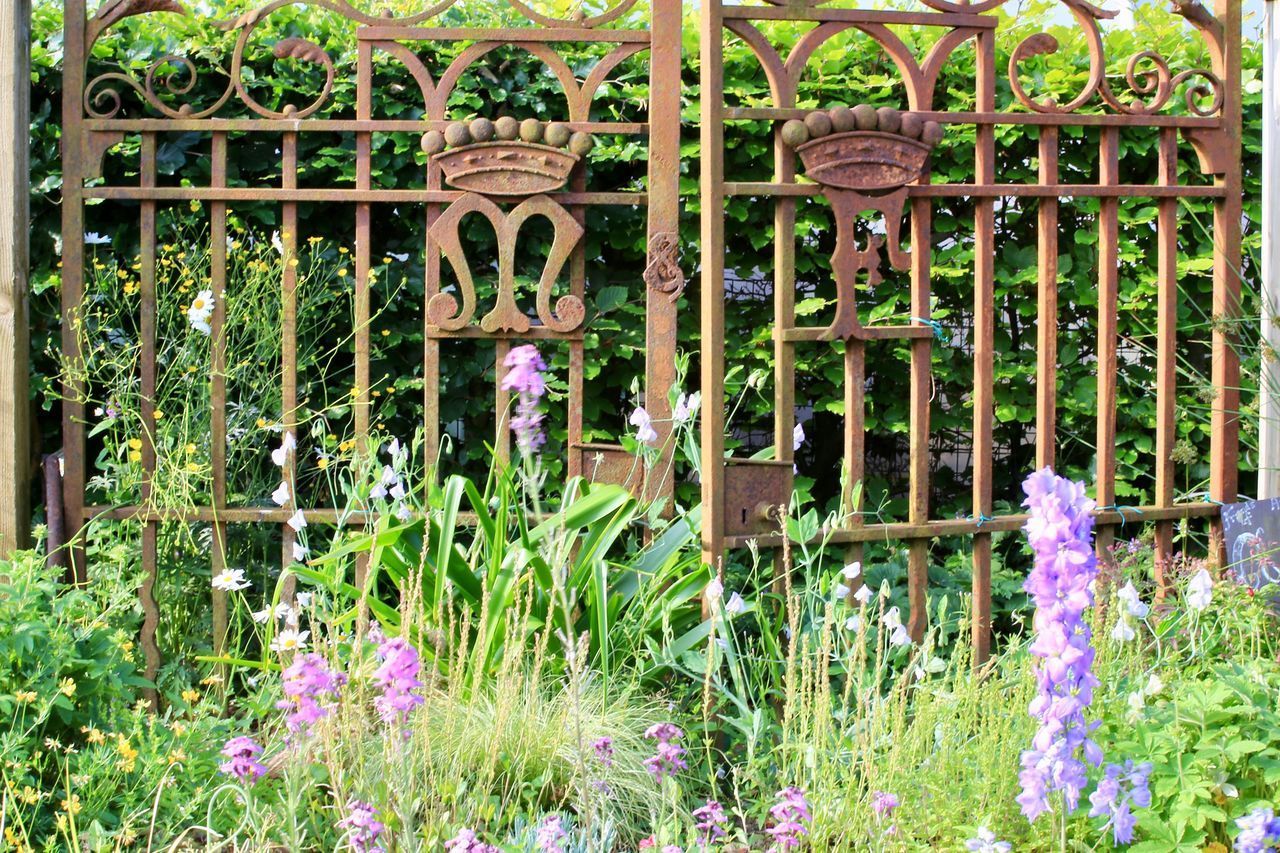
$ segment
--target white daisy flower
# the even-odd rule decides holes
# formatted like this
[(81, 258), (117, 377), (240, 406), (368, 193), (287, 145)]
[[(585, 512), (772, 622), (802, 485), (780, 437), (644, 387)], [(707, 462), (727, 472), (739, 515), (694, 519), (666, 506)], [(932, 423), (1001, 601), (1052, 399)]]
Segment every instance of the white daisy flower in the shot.
[(187, 310), (188, 320), (193, 328), (207, 335), (211, 333), (209, 321), (214, 309), (215, 300), (211, 290), (206, 289), (200, 291), (192, 300)]
[(250, 582), (245, 579), (244, 570), (225, 568), (213, 577), (212, 584), (215, 589), (226, 591), (235, 591), (250, 587)]
[(274, 637), (270, 645), (270, 650), (283, 653), (303, 651), (307, 648), (307, 640), (309, 636), (309, 631), (299, 631), (293, 628), (285, 628)]

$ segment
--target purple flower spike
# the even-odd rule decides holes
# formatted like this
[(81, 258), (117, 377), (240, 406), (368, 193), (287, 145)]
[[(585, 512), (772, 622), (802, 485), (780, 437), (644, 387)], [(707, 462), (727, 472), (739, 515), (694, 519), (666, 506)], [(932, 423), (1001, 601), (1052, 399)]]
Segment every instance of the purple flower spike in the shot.
[(684, 760), (687, 751), (677, 742), (683, 737), (683, 730), (671, 723), (660, 723), (647, 728), (644, 737), (658, 740), (655, 755), (645, 760), (644, 765), (657, 782), (661, 782), (666, 776), (674, 776), (678, 771), (687, 769), (687, 764)]
[(1152, 802), (1147, 782), (1153, 766), (1150, 762), (1136, 765), (1130, 760), (1123, 765), (1109, 764), (1095, 790), (1089, 797), (1092, 808), (1089, 813), (1090, 817), (1107, 816), (1107, 821), (1101, 829), (1111, 828), (1114, 841), (1117, 845), (1130, 843), (1133, 839), (1133, 831), (1137, 820), (1132, 811), (1132, 807), (1145, 808)]
[(379, 631), (372, 635), (374, 640), (379, 643), (377, 654), (382, 663), (373, 673), (372, 680), (383, 689), (383, 694), (374, 699), (374, 704), (384, 722), (391, 724), (402, 724), (412, 710), (424, 702), (423, 697), (413, 692), (423, 686), (418, 676), (421, 670), (421, 661), (417, 649), (404, 638), (385, 639)]
[(378, 811), (374, 806), (352, 798), (347, 805), (348, 816), (338, 822), (339, 827), (347, 830), (346, 837), (352, 849), (358, 853), (381, 853), (386, 850), (378, 841), (379, 836), (385, 831), (385, 825), (377, 819)]
[(445, 842), (444, 849), (453, 853), (499, 853), (498, 848), (482, 842), (475, 832), (467, 828), (461, 828), (454, 838)]
[(1084, 485), (1059, 477), (1048, 467), (1029, 476), (1023, 485), (1030, 516), (1024, 528), (1036, 562), (1023, 587), (1035, 602), (1033, 655), (1041, 659), (1037, 669), (1037, 694), (1028, 711), (1041, 723), (1030, 748), (1022, 753), (1018, 802), (1029, 822), (1050, 809), (1049, 794), (1062, 791), (1068, 812), (1076, 809), (1087, 780), (1086, 761), (1096, 767), (1102, 763), (1102, 751), (1089, 736), (1096, 726), (1087, 722), (1084, 715), (1098, 682), (1091, 670), (1095, 652), (1084, 614), (1093, 604), (1092, 583), (1098, 574), (1092, 541), (1094, 502), (1085, 495)]
[(899, 801), (896, 795), (888, 792), (880, 791), (876, 791), (873, 795), (872, 808), (878, 817), (884, 817), (888, 815), (899, 806)]
[(292, 711), (286, 721), (290, 732), (309, 731), (315, 724), (328, 715), (330, 709), (321, 702), (336, 697), (341, 687), (347, 680), (345, 674), (335, 672), (329, 668), (327, 661), (316, 652), (296, 656), (292, 664), (283, 673), (283, 691), (286, 698), (276, 704), (279, 709)]
[(777, 793), (778, 802), (769, 810), (773, 823), (766, 831), (772, 838), (774, 843), (770, 851), (778, 851), (782, 853), (801, 846), (803, 837), (808, 835), (809, 830), (807, 824), (811, 823), (812, 817), (804, 791), (794, 786), (783, 789)]
[(219, 771), (223, 774), (251, 784), (267, 773), (267, 768), (256, 760), (264, 750), (255, 740), (247, 736), (240, 736), (231, 739), (225, 744), (221, 752), (229, 760), (219, 765)]
[(600, 738), (593, 743), (593, 747), (596, 758), (601, 765), (606, 768), (612, 767), (614, 751), (612, 738), (606, 736)]
[(693, 811), (692, 815), (696, 822), (699, 845), (704, 848), (715, 842), (726, 835), (727, 817), (720, 803), (714, 800), (707, 800), (705, 805)]
[(535, 842), (536, 849), (542, 853), (565, 853), (563, 845), (568, 841), (568, 836), (562, 825), (560, 815), (550, 815), (540, 825), (536, 833)]
[(516, 392), (518, 397), (516, 413), (510, 422), (510, 427), (516, 435), (518, 446), (523, 453), (536, 454), (547, 439), (541, 428), (543, 415), (537, 407), (546, 390), (546, 383), (543, 373), (547, 367), (537, 348), (532, 345), (522, 345), (512, 349), (503, 361), (507, 371), (501, 382), (501, 389)]
[(1276, 817), (1272, 809), (1264, 807), (1258, 807), (1236, 821), (1239, 832), (1234, 841), (1233, 850), (1237, 853), (1273, 853), (1280, 848), (1280, 818)]

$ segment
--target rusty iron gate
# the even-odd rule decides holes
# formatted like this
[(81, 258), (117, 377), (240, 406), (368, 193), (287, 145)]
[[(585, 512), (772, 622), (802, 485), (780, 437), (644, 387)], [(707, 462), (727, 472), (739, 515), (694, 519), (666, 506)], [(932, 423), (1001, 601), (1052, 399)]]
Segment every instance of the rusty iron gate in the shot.
[[(920, 0), (927, 11), (872, 10), (811, 0), (742, 5), (705, 0), (685, 12), (680, 0), (621, 0), (601, 13), (556, 18), (521, 0), (506, 0), (522, 25), (497, 29), (456, 26), (457, 0), (426, 1), (409, 17), (370, 14), (348, 0), (276, 0), (224, 24), (236, 37), (225, 91), (213, 103), (183, 103), (184, 88), (160, 71), (169, 62), (194, 75), (190, 61), (165, 56), (138, 79), (116, 71), (88, 79), (89, 54), (105, 33), (134, 15), (183, 11), (177, 0), (104, 0), (89, 17), (85, 0), (66, 0), (64, 110), (64, 357), (83, 364), (74, 322), (85, 290), (86, 205), (103, 199), (135, 203), (140, 216), (142, 490), (134, 506), (86, 506), (86, 395), (73, 370), (64, 388), (64, 509), (73, 532), (97, 518), (132, 518), (142, 523), (144, 647), (150, 675), (155, 673), (157, 525), (172, 520), (210, 524), (214, 572), (225, 567), (228, 524), (279, 525), (289, 563), (291, 502), (279, 508), (227, 505), (223, 300), (211, 312), (212, 501), (177, 517), (149, 506), (156, 461), (151, 401), (156, 389), (156, 213), (166, 205), (202, 201), (209, 213), (211, 285), (219, 293), (227, 282), (227, 220), (236, 205), (279, 204), (286, 258), (299, 241), (298, 204), (322, 202), (351, 217), (354, 252), (355, 429), (370, 434), (369, 327), (372, 211), (379, 205), (418, 204), (425, 210), (422, 412), (429, 447), (439, 442), (440, 346), (446, 340), (494, 341), (499, 364), (516, 341), (541, 340), (569, 350), (568, 470), (626, 481), (633, 463), (623, 447), (583, 441), (584, 324), (586, 209), (597, 204), (647, 208), (648, 268), (635, 276), (645, 295), (645, 403), (665, 439), (677, 356), (676, 299), (683, 287), (678, 242), (682, 30), (697, 25), (701, 36), (701, 236), (702, 548), (713, 566), (733, 547), (783, 545), (772, 509), (790, 502), (797, 347), (836, 347), (844, 364), (844, 525), (831, 537), (856, 555), (867, 541), (902, 541), (909, 549), (910, 632), (918, 639), (926, 629), (928, 544), (942, 537), (972, 537), (975, 653), (982, 660), (989, 650), (991, 533), (1020, 526), (1020, 515), (992, 515), (995, 212), (1002, 198), (1033, 199), (1039, 220), (1036, 458), (1040, 466), (1055, 462), (1059, 200), (1099, 198), (1097, 483), (1099, 547), (1104, 553), (1127, 509), (1115, 506), (1115, 445), (1119, 202), (1142, 197), (1158, 203), (1159, 284), (1155, 503), (1136, 509), (1156, 525), (1160, 565), (1169, 555), (1176, 520), (1217, 517), (1219, 504), (1236, 496), (1239, 365), (1227, 323), (1215, 325), (1212, 343), (1212, 485), (1207, 501), (1174, 503), (1178, 205), (1181, 198), (1214, 199), (1213, 313), (1228, 319), (1238, 313), (1241, 216), (1239, 0), (1219, 0), (1212, 13), (1194, 0), (1174, 4), (1205, 41), (1213, 68), (1176, 70), (1148, 51), (1128, 66), (1129, 98), (1113, 91), (1098, 22), (1111, 14), (1083, 0), (1063, 0), (1087, 40), (1091, 65), (1087, 86), (1064, 104), (1026, 92), (1019, 66), (1059, 47), (1048, 35), (1029, 38), (1014, 51), (1008, 70), (995, 67), (996, 1)], [(931, 220), (935, 199), (974, 199), (972, 517), (936, 519), (929, 506)], [(775, 460), (725, 458), (725, 203), (736, 196), (766, 200), (774, 209)], [(909, 519), (894, 523), (864, 523), (853, 486), (864, 474), (866, 349), (877, 340), (903, 340), (909, 349), (910, 441)], [(347, 18), (356, 49), (354, 118), (319, 118), (340, 70), (322, 47), (298, 36), (272, 45), (276, 60), (312, 63), (326, 80), (314, 101), (276, 108), (257, 102), (242, 79), (261, 22), (293, 5)], [(507, 45), (540, 59), (564, 91), (568, 120), (547, 124), (534, 115), (467, 123), (450, 121), (448, 99), (467, 67)], [(819, 110), (800, 109), (796, 95), (803, 70), (842, 34), (851, 31), (877, 42), (900, 75), (906, 101), (894, 109), (848, 102)], [(820, 198), (838, 238), (827, 290), (837, 304), (831, 322), (810, 325), (796, 314), (796, 206)], [(644, 188), (593, 187), (583, 163), (593, 133), (628, 135), (648, 145)], [(299, 184), (299, 142), (306, 134), (355, 134), (356, 183), (352, 188), (310, 188)], [(606, 76), (624, 60), (647, 54), (650, 79), (645, 122), (593, 121), (593, 100)], [(427, 159), (424, 189), (385, 188), (370, 179), (375, 134), (419, 133)], [(533, 310), (517, 304), (511, 248), (522, 225), (535, 216), (550, 221), (554, 237)], [(157, 180), (157, 140), (171, 133), (195, 133), (207, 140), (210, 169), (206, 186), (170, 186)], [(759, 121), (772, 124), (772, 181), (755, 181), (724, 173), (725, 134)], [(297, 430), (297, 275), (286, 266), (281, 281), (282, 429)], [(909, 273), (911, 317), (903, 326), (873, 323), (860, 314), (855, 293), (890, 268)], [(422, 119), (378, 117), (371, 61), (378, 52), (395, 58), (422, 97)], [(279, 183), (242, 187), (227, 179), (228, 148), (244, 137), (270, 137), (279, 150)], [(998, 183), (996, 128), (1016, 125), (1038, 135), (1038, 181)], [(759, 61), (768, 86), (750, 105), (726, 102), (723, 53), (731, 39), (744, 43)], [(1060, 182), (1058, 160), (1064, 127), (1096, 132), (1102, 170), (1095, 184)], [(1159, 180), (1149, 185), (1122, 184), (1118, 164), (1119, 133), (1144, 128), (1158, 139)], [(930, 154), (966, 124), (976, 133), (973, 182), (949, 185), (931, 180)], [(935, 84), (948, 57), (963, 47), (977, 54), (970, 111), (940, 109)], [(470, 213), (488, 219), (498, 239), (499, 257), (468, 260), (459, 241), (458, 223)], [(104, 183), (103, 158), (126, 138), (138, 142), (135, 184)], [(581, 80), (556, 49), (565, 42), (610, 48)], [(770, 43), (770, 22), (812, 23), (812, 29), (787, 51)], [(443, 74), (433, 75), (418, 54), (444, 42), (464, 46)], [(497, 273), (495, 304), (477, 307), (472, 277), (485, 264)], [(937, 34), (926, 55), (916, 56), (893, 27), (919, 27)], [(1190, 146), (1208, 178), (1201, 184), (1179, 184), (1177, 162)], [(214, 590), (215, 648), (221, 650), (227, 626), (226, 598)], [(70, 549), (75, 577), (88, 577), (83, 536)], [(339, 508), (306, 506), (310, 520), (335, 523)], [(672, 494), (670, 473), (649, 482), (650, 497)], [(460, 284), (456, 291), (441, 291), (442, 259)], [(996, 104), (1002, 73), (1014, 94), (1012, 104)], [(1186, 88), (1190, 115), (1165, 109)], [(496, 452), (509, 454), (509, 435), (498, 420)], [(495, 411), (506, 410), (509, 394), (494, 384)], [(553, 303), (553, 289), (563, 272), (569, 285)]]
[[(631, 477), (630, 455), (620, 446), (583, 443), (585, 209), (594, 205), (646, 207), (650, 266), (635, 278), (644, 291), (647, 352), (644, 396), (660, 433), (668, 431), (668, 391), (674, 381), (676, 302), (684, 283), (677, 266), (681, 45), (681, 0), (623, 1), (602, 14), (559, 19), (518, 0), (508, 3), (520, 25), (501, 29), (449, 26), (437, 22), (457, 1), (423, 2), (421, 12), (402, 18), (366, 13), (345, 0), (306, 0), (301, 5), (345, 17), (356, 46), (354, 119), (316, 118), (332, 94), (337, 68), (325, 49), (301, 37), (282, 38), (271, 49), (275, 59), (310, 63), (324, 70), (324, 88), (312, 102), (272, 108), (255, 100), (242, 79), (256, 28), (294, 0), (274, 0), (221, 26), (236, 35), (225, 92), (210, 104), (185, 103), (184, 81), (164, 75), (166, 62), (195, 77), (192, 62), (174, 56), (159, 59), (140, 80), (114, 71), (87, 80), (86, 65), (94, 46), (109, 29), (139, 14), (185, 12), (177, 0), (105, 0), (89, 18), (83, 0), (67, 0), (64, 129), (64, 318), (76, 318), (85, 288), (85, 203), (100, 199), (136, 201), (140, 214), (141, 461), (145, 475), (136, 506), (86, 506), (86, 389), (73, 370), (64, 389), (64, 504), (69, 530), (82, 530), (94, 518), (130, 518), (142, 522), (144, 649), (149, 677), (158, 667), (156, 580), (158, 523), (203, 522), (212, 526), (212, 564), (215, 574), (227, 566), (227, 527), (239, 523), (277, 524), (284, 535), (283, 562), (288, 566), (296, 494), (281, 508), (227, 505), (225, 299), (217, 299), (211, 316), (212, 502), (184, 513), (154, 510), (148, 503), (157, 460), (155, 441), (157, 208), (196, 200), (208, 204), (212, 292), (222, 294), (227, 284), (228, 213), (237, 205), (265, 202), (280, 204), (282, 256), (292, 257), (300, 240), (299, 203), (320, 202), (351, 218), (354, 241), (354, 423), (358, 439), (370, 433), (370, 327), (371, 212), (374, 206), (415, 203), (425, 207), (424, 388), (422, 411), (428, 447), (438, 444), (442, 341), (484, 339), (496, 342), (497, 366), (517, 341), (532, 340), (569, 350), (567, 470), (605, 480)], [(548, 122), (535, 114), (450, 122), (448, 103), (461, 75), (496, 49), (520, 48), (540, 60), (558, 83), (567, 107), (567, 120)], [(355, 188), (307, 188), (299, 185), (299, 143), (304, 134), (355, 134)], [(633, 137), (647, 147), (647, 177), (642, 187), (593, 189), (585, 163), (593, 132)], [(370, 180), (373, 136), (400, 131), (418, 134), (428, 158), (424, 189), (380, 188)], [(596, 93), (619, 63), (647, 52), (650, 94), (645, 122), (593, 120)], [(211, 166), (208, 186), (160, 186), (157, 180), (157, 139), (176, 132), (198, 132), (207, 142)], [(298, 430), (297, 271), (287, 264), (282, 273), (282, 428), (286, 435)], [(376, 116), (372, 59), (380, 51), (402, 63), (405, 80), (421, 89), (423, 117), (417, 121)], [(538, 216), (550, 221), (553, 237), (545, 268), (537, 272), (536, 311), (517, 304), (513, 248), (523, 224)], [(266, 135), (279, 147), (279, 185), (236, 187), (228, 181), (228, 149), (239, 137)], [(140, 140), (135, 186), (108, 185), (101, 181), (104, 154), (127, 137)], [(501, 257), (468, 259), (459, 240), (459, 223), (470, 212), (487, 219), (496, 234)], [(562, 43), (599, 46), (603, 55), (581, 80), (557, 50)], [(434, 78), (419, 54), (445, 42), (462, 47), (445, 71)], [(493, 306), (477, 306), (473, 277), (491, 270), (496, 265), (498, 282)], [(215, 650), (224, 647), (228, 616), (225, 593), (213, 590)], [(64, 355), (83, 364), (73, 320), (63, 324)], [(88, 576), (82, 536), (70, 548), (75, 578)], [(312, 521), (335, 523), (339, 507), (303, 506)], [(510, 453), (510, 433), (500, 418), (493, 442), (500, 457)], [(441, 292), (441, 259), (447, 260), (459, 286), (455, 292)], [(511, 394), (500, 387), (500, 366), (494, 383), (495, 411), (505, 412)], [(126, 95), (136, 96), (145, 115), (127, 118), (120, 111)], [(671, 477), (646, 483), (650, 499), (670, 492)], [(295, 452), (284, 463), (285, 479), (294, 483)], [(563, 276), (569, 284), (553, 302), (553, 288)]]
[[(1116, 15), (1084, 0), (1063, 0), (1083, 34), (1091, 60), (1087, 85), (1066, 103), (1025, 91), (1020, 67), (1026, 60), (1059, 50), (1057, 39), (1033, 34), (1012, 51), (1007, 69), (996, 68), (995, 37), (1001, 0), (921, 0), (925, 12), (847, 8), (817, 0), (770, 0), (766, 6), (706, 0), (701, 4), (701, 267), (703, 544), (705, 558), (713, 562), (729, 547), (781, 544), (770, 511), (791, 495), (797, 347), (841, 346), (844, 366), (844, 524), (828, 541), (847, 544), (855, 559), (868, 541), (902, 541), (908, 546), (909, 631), (918, 641), (927, 629), (928, 543), (941, 537), (972, 537), (973, 641), (976, 660), (985, 660), (990, 648), (992, 532), (1020, 527), (1026, 516), (992, 514), (995, 211), (1002, 198), (1039, 200), (1036, 465), (1052, 465), (1055, 458), (1059, 200), (1099, 198), (1097, 476), (1098, 551), (1105, 557), (1126, 512), (1156, 522), (1157, 584), (1164, 595), (1175, 519), (1218, 515), (1218, 504), (1236, 497), (1239, 366), (1227, 322), (1215, 326), (1212, 344), (1212, 469), (1209, 501), (1173, 504), (1177, 326), (1177, 227), (1179, 198), (1214, 198), (1213, 314), (1228, 321), (1239, 313), (1241, 204), (1240, 3), (1220, 0), (1212, 13), (1195, 0), (1175, 0), (1174, 8), (1206, 43), (1213, 68), (1176, 70), (1150, 50), (1131, 59), (1125, 81), (1136, 100), (1112, 89), (1099, 21)], [(931, 216), (934, 199), (974, 199), (972, 515), (963, 519), (936, 519), (928, 503), (931, 376)], [(723, 295), (726, 200), (740, 196), (771, 200), (775, 211), (773, 338), (775, 352), (774, 461), (724, 458), (725, 303)], [(1158, 199), (1159, 263), (1156, 471), (1155, 505), (1140, 507), (1116, 506), (1117, 301), (1119, 286), (1118, 204), (1130, 198)], [(867, 343), (886, 339), (909, 341), (910, 448), (909, 517), (901, 523), (865, 524), (852, 484), (863, 480)], [(852, 30), (876, 42), (899, 73), (907, 101), (898, 110), (847, 103), (823, 110), (798, 109), (797, 89), (807, 66), (816, 65), (839, 34)], [(796, 315), (796, 214), (798, 200), (824, 196), (837, 240), (831, 263), (836, 308), (830, 324), (809, 325)], [(724, 169), (725, 133), (761, 120), (774, 123), (771, 182), (738, 180)], [(879, 281), (886, 266), (909, 272), (911, 317), (908, 325), (869, 324), (860, 319), (855, 288)], [(1005, 185), (997, 181), (996, 127), (1031, 127), (1038, 135), (1038, 181)], [(930, 180), (929, 154), (948, 134), (964, 124), (976, 129), (973, 182), (949, 185)], [(1125, 185), (1118, 174), (1119, 133), (1141, 127), (1158, 137), (1159, 177), (1155, 185)], [(1060, 182), (1058, 163), (1063, 128), (1096, 129), (1101, 163), (1097, 184)], [(722, 56), (730, 39), (745, 43), (762, 67), (768, 90), (735, 98), (768, 106), (727, 106)], [(948, 111), (935, 88), (943, 64), (966, 43), (977, 53), (970, 111)], [(1211, 185), (1179, 185), (1178, 157), (1181, 145), (1192, 146)], [(770, 41), (767, 26), (782, 21), (814, 24), (787, 52)], [(921, 57), (892, 29), (903, 25), (931, 30), (937, 37)], [(1171, 115), (1167, 109), (1182, 86), (1191, 115)], [(998, 79), (1003, 73), (1014, 97), (1012, 104), (997, 105)], [(899, 242), (904, 211), (910, 211), (909, 252)], [(881, 224), (865, 238), (854, 229), (859, 218)], [(849, 98), (848, 92), (828, 92), (829, 99)]]

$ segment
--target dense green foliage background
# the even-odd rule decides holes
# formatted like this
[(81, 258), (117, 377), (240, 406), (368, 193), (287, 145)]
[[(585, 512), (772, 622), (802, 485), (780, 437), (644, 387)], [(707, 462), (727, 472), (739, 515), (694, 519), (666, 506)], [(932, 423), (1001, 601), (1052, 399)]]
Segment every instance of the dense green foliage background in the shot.
[[(590, 303), (585, 421), (594, 436), (611, 439), (620, 432), (643, 366), (643, 210), (591, 210), (587, 246)], [(934, 313), (947, 338), (934, 348), (933, 479), (935, 516), (968, 515), (973, 242), (971, 202), (945, 199), (934, 206)], [(996, 309), (997, 500), (1016, 501), (1016, 483), (1033, 461), (1036, 228), (1034, 200), (1009, 200), (997, 206)], [(45, 452), (57, 442), (55, 336), (58, 325), (60, 9), (41, 1), (35, 11), (33, 94), (33, 339), (43, 352), (34, 367)], [(1150, 495), (1154, 444), (1155, 204), (1136, 200), (1121, 205), (1120, 502), (1137, 504)], [(729, 391), (743, 396), (731, 440), (745, 452), (770, 444), (772, 205), (737, 197), (728, 203), (729, 364), (738, 370)], [(1061, 205), (1060, 468), (1088, 478), (1095, 418), (1096, 200)], [(1203, 490), (1208, 468), (1208, 381), (1210, 204), (1190, 199), (1181, 206), (1180, 470), (1186, 491)], [(422, 216), (410, 206), (376, 213), (377, 253), (409, 253), (402, 271), (379, 295), (374, 377), (392, 377), (405, 390), (421, 375)], [(246, 84), (264, 104), (306, 103), (315, 72), (270, 60), (269, 44), (278, 36), (303, 35), (323, 45), (340, 65), (334, 95), (317, 117), (350, 117), (354, 104), (352, 25), (327, 12), (290, 6), (261, 26)], [(140, 78), (151, 61), (168, 53), (190, 55), (203, 70), (190, 99), (203, 104), (224, 85), (231, 39), (201, 18), (159, 14), (127, 20), (96, 48), (90, 74), (125, 68)], [(906, 353), (897, 345), (870, 348), (868, 505), (885, 520), (903, 516), (908, 402), (900, 387)], [(799, 453), (802, 482), (821, 503), (837, 496), (842, 411), (840, 352), (826, 344), (798, 349), (797, 392), (809, 440)], [(563, 116), (557, 85), (529, 55), (509, 49), (495, 52), (465, 74), (452, 104), (454, 115)], [(895, 68), (867, 37), (846, 32), (812, 62), (801, 89), (803, 107), (858, 102), (905, 106)], [(683, 262), (691, 284), (681, 301), (681, 347), (697, 356), (697, 35), (686, 31)], [(491, 363), (468, 342), (448, 347), (442, 419), (468, 425), (462, 437), (489, 436)], [(802, 202), (797, 225), (799, 308), (813, 322), (832, 306), (828, 260), (835, 237), (824, 202)], [(1160, 50), (1175, 70), (1209, 64), (1202, 46), (1175, 15), (1141, 8), (1134, 31), (1107, 32), (1112, 74), (1139, 49)], [(1246, 257), (1246, 316), (1254, 318), (1260, 147), (1260, 54), (1254, 44), (1245, 55)], [(303, 186), (350, 186), (355, 170), (352, 134), (304, 135)], [(730, 129), (725, 170), (731, 179), (766, 179), (772, 170), (768, 123), (747, 121)], [(644, 144), (603, 138), (591, 158), (591, 188), (634, 186), (644, 178)], [(421, 185), (423, 156), (413, 134), (392, 134), (375, 142), (374, 184), (387, 187)], [(644, 120), (648, 75), (642, 61), (625, 63), (596, 98), (599, 119)], [(161, 183), (203, 185), (208, 177), (208, 136), (167, 134), (160, 148)], [(413, 119), (423, 113), (417, 89), (392, 58), (375, 53), (376, 116)], [(232, 137), (230, 172), (233, 184), (270, 185), (279, 174), (275, 136)], [(1034, 85), (1071, 93), (1085, 79), (1087, 53), (1070, 28), (1053, 27), (1063, 51), (1035, 67)], [(1034, 182), (1036, 138), (1018, 126), (998, 129), (998, 182)], [(762, 104), (767, 93), (762, 72), (743, 44), (734, 41), (726, 52), (727, 88), (733, 103)], [(934, 182), (972, 180), (972, 129), (953, 128), (933, 159)], [(1097, 131), (1066, 129), (1062, 144), (1063, 181), (1096, 181)], [(1122, 181), (1154, 181), (1156, 133), (1136, 128), (1121, 135)], [(944, 66), (938, 107), (963, 109), (972, 104), (974, 53), (965, 46)], [(110, 234), (117, 252), (136, 245), (136, 207), (101, 203), (90, 211), (88, 228)], [(353, 222), (348, 212), (303, 205), (304, 235), (350, 243)], [(877, 317), (909, 315), (905, 277), (894, 274), (873, 293), (860, 294), (864, 310)], [(1019, 40), (1059, 17), (1040, 6), (1003, 21), (997, 69)], [(421, 417), (416, 392), (383, 401), (379, 414), (390, 432), (411, 430)], [(280, 212), (270, 205), (244, 205), (234, 212), (247, 232), (278, 229)], [(136, 174), (135, 139), (108, 155), (108, 181), (127, 183)], [(174, 233), (199, 231), (208, 211), (183, 205), (165, 211)], [(488, 3), (446, 12), (445, 22), (487, 23), (503, 14)], [(1258, 360), (1250, 319), (1241, 328), (1247, 387), (1255, 386)], [(330, 376), (311, 377), (316, 398), (345, 393), (341, 359)], [(463, 440), (455, 453), (464, 468), (477, 469), (485, 455), (482, 441)], [(777, 43), (794, 42), (800, 30), (784, 22), (767, 31)], [(1181, 180), (1205, 182), (1185, 144)], [(452, 55), (435, 45), (422, 58), (437, 72)], [(1253, 397), (1246, 388), (1245, 444), (1253, 446)], [(902, 27), (899, 34), (922, 51), (932, 36)], [(1007, 79), (1000, 75), (997, 104), (1012, 109)], [(588, 50), (570, 58), (583, 75), (595, 55)], [(124, 115), (143, 115), (145, 109), (127, 92)], [(481, 252), (492, 234), (478, 230), (469, 236)], [(230, 15), (245, 4), (226, 1), (217, 10)], [(561, 377), (568, 360), (564, 349), (554, 354)], [(1186, 110), (1177, 95), (1167, 110)]]

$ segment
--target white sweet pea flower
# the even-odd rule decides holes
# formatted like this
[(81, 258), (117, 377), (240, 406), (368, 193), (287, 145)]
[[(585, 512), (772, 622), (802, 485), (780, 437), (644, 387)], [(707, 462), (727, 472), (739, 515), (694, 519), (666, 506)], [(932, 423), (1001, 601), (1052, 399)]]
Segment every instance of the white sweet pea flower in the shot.
[(872, 596), (872, 590), (865, 584), (854, 593), (854, 598), (859, 604), (864, 605), (868, 604)]
[(797, 422), (793, 430), (793, 452), (798, 451), (805, 441), (805, 432), (801, 423)]
[(286, 522), (290, 528), (297, 532), (307, 527), (307, 522), (304, 514), (302, 510), (298, 509)]
[(726, 612), (732, 615), (737, 615), (745, 611), (746, 607), (746, 602), (737, 592), (733, 592), (730, 596), (725, 606)]
[(705, 595), (708, 601), (713, 603), (719, 600), (723, 594), (723, 586), (718, 578), (713, 578), (708, 584), (705, 589)]
[(1142, 691), (1134, 691), (1129, 694), (1127, 701), (1130, 711), (1130, 717), (1133, 719), (1140, 718), (1145, 708), (1145, 698)]
[(296, 594), (295, 599), (299, 607), (306, 608), (310, 606), (313, 598), (313, 594), (309, 592), (300, 592)]
[(244, 570), (225, 568), (212, 578), (212, 587), (224, 591), (237, 591), (248, 587), (252, 585), (245, 579)]
[(837, 583), (834, 587), (832, 593), (834, 598), (839, 601), (845, 600), (849, 595), (851, 591), (850, 587), (842, 583)]
[(290, 490), (288, 482), (282, 480), (271, 496), (273, 502), (279, 506), (283, 506), (289, 502), (290, 496)]
[(844, 566), (841, 573), (846, 580), (855, 580), (861, 575), (862, 569), (860, 561), (854, 561)]
[(1149, 677), (1148, 683), (1145, 688), (1145, 693), (1149, 696), (1153, 696), (1157, 695), (1163, 691), (1164, 685), (1159, 676), (1154, 673)]
[(388, 252), (387, 256), (395, 260), (400, 263), (406, 262), (410, 257), (410, 253), (400, 253)]
[(284, 467), (289, 452), (296, 448), (296, 440), (292, 431), (286, 431), (283, 436), (281, 446), (271, 452), (271, 457), (274, 465), (278, 467)]
[(677, 399), (673, 412), (673, 418), (675, 422), (680, 423), (687, 422), (695, 416), (700, 406), (700, 392), (695, 392), (690, 395), (680, 394)]
[(888, 609), (881, 618), (882, 625), (891, 632), (888, 641), (891, 646), (909, 646), (912, 642), (910, 636), (902, 622), (899, 608), (895, 606)]
[(1136, 633), (1131, 625), (1127, 616), (1122, 614), (1111, 632), (1112, 639), (1121, 643), (1126, 643), (1136, 639)]
[(1188, 585), (1186, 597), (1187, 606), (1196, 611), (1202, 611), (1210, 605), (1212, 598), (1213, 580), (1207, 569), (1201, 568), (1193, 577)]
[(305, 562), (309, 554), (309, 552), (306, 546), (296, 541), (292, 542), (292, 555), (295, 562), (301, 563)]
[(277, 253), (283, 256), (285, 253), (285, 248), (279, 231), (274, 231), (271, 238), (271, 244)]
[(658, 435), (653, 427), (651, 418), (643, 407), (637, 407), (630, 417), (629, 424), (637, 428), (636, 439), (643, 444), (650, 445), (658, 439)]
[(857, 614), (846, 619), (844, 625), (845, 630), (854, 633), (861, 631), (863, 626), (863, 620)]
[(1135, 587), (1129, 581), (1117, 594), (1118, 599), (1125, 604), (1127, 614), (1138, 619), (1145, 619), (1150, 611), (1150, 607), (1142, 601)]

